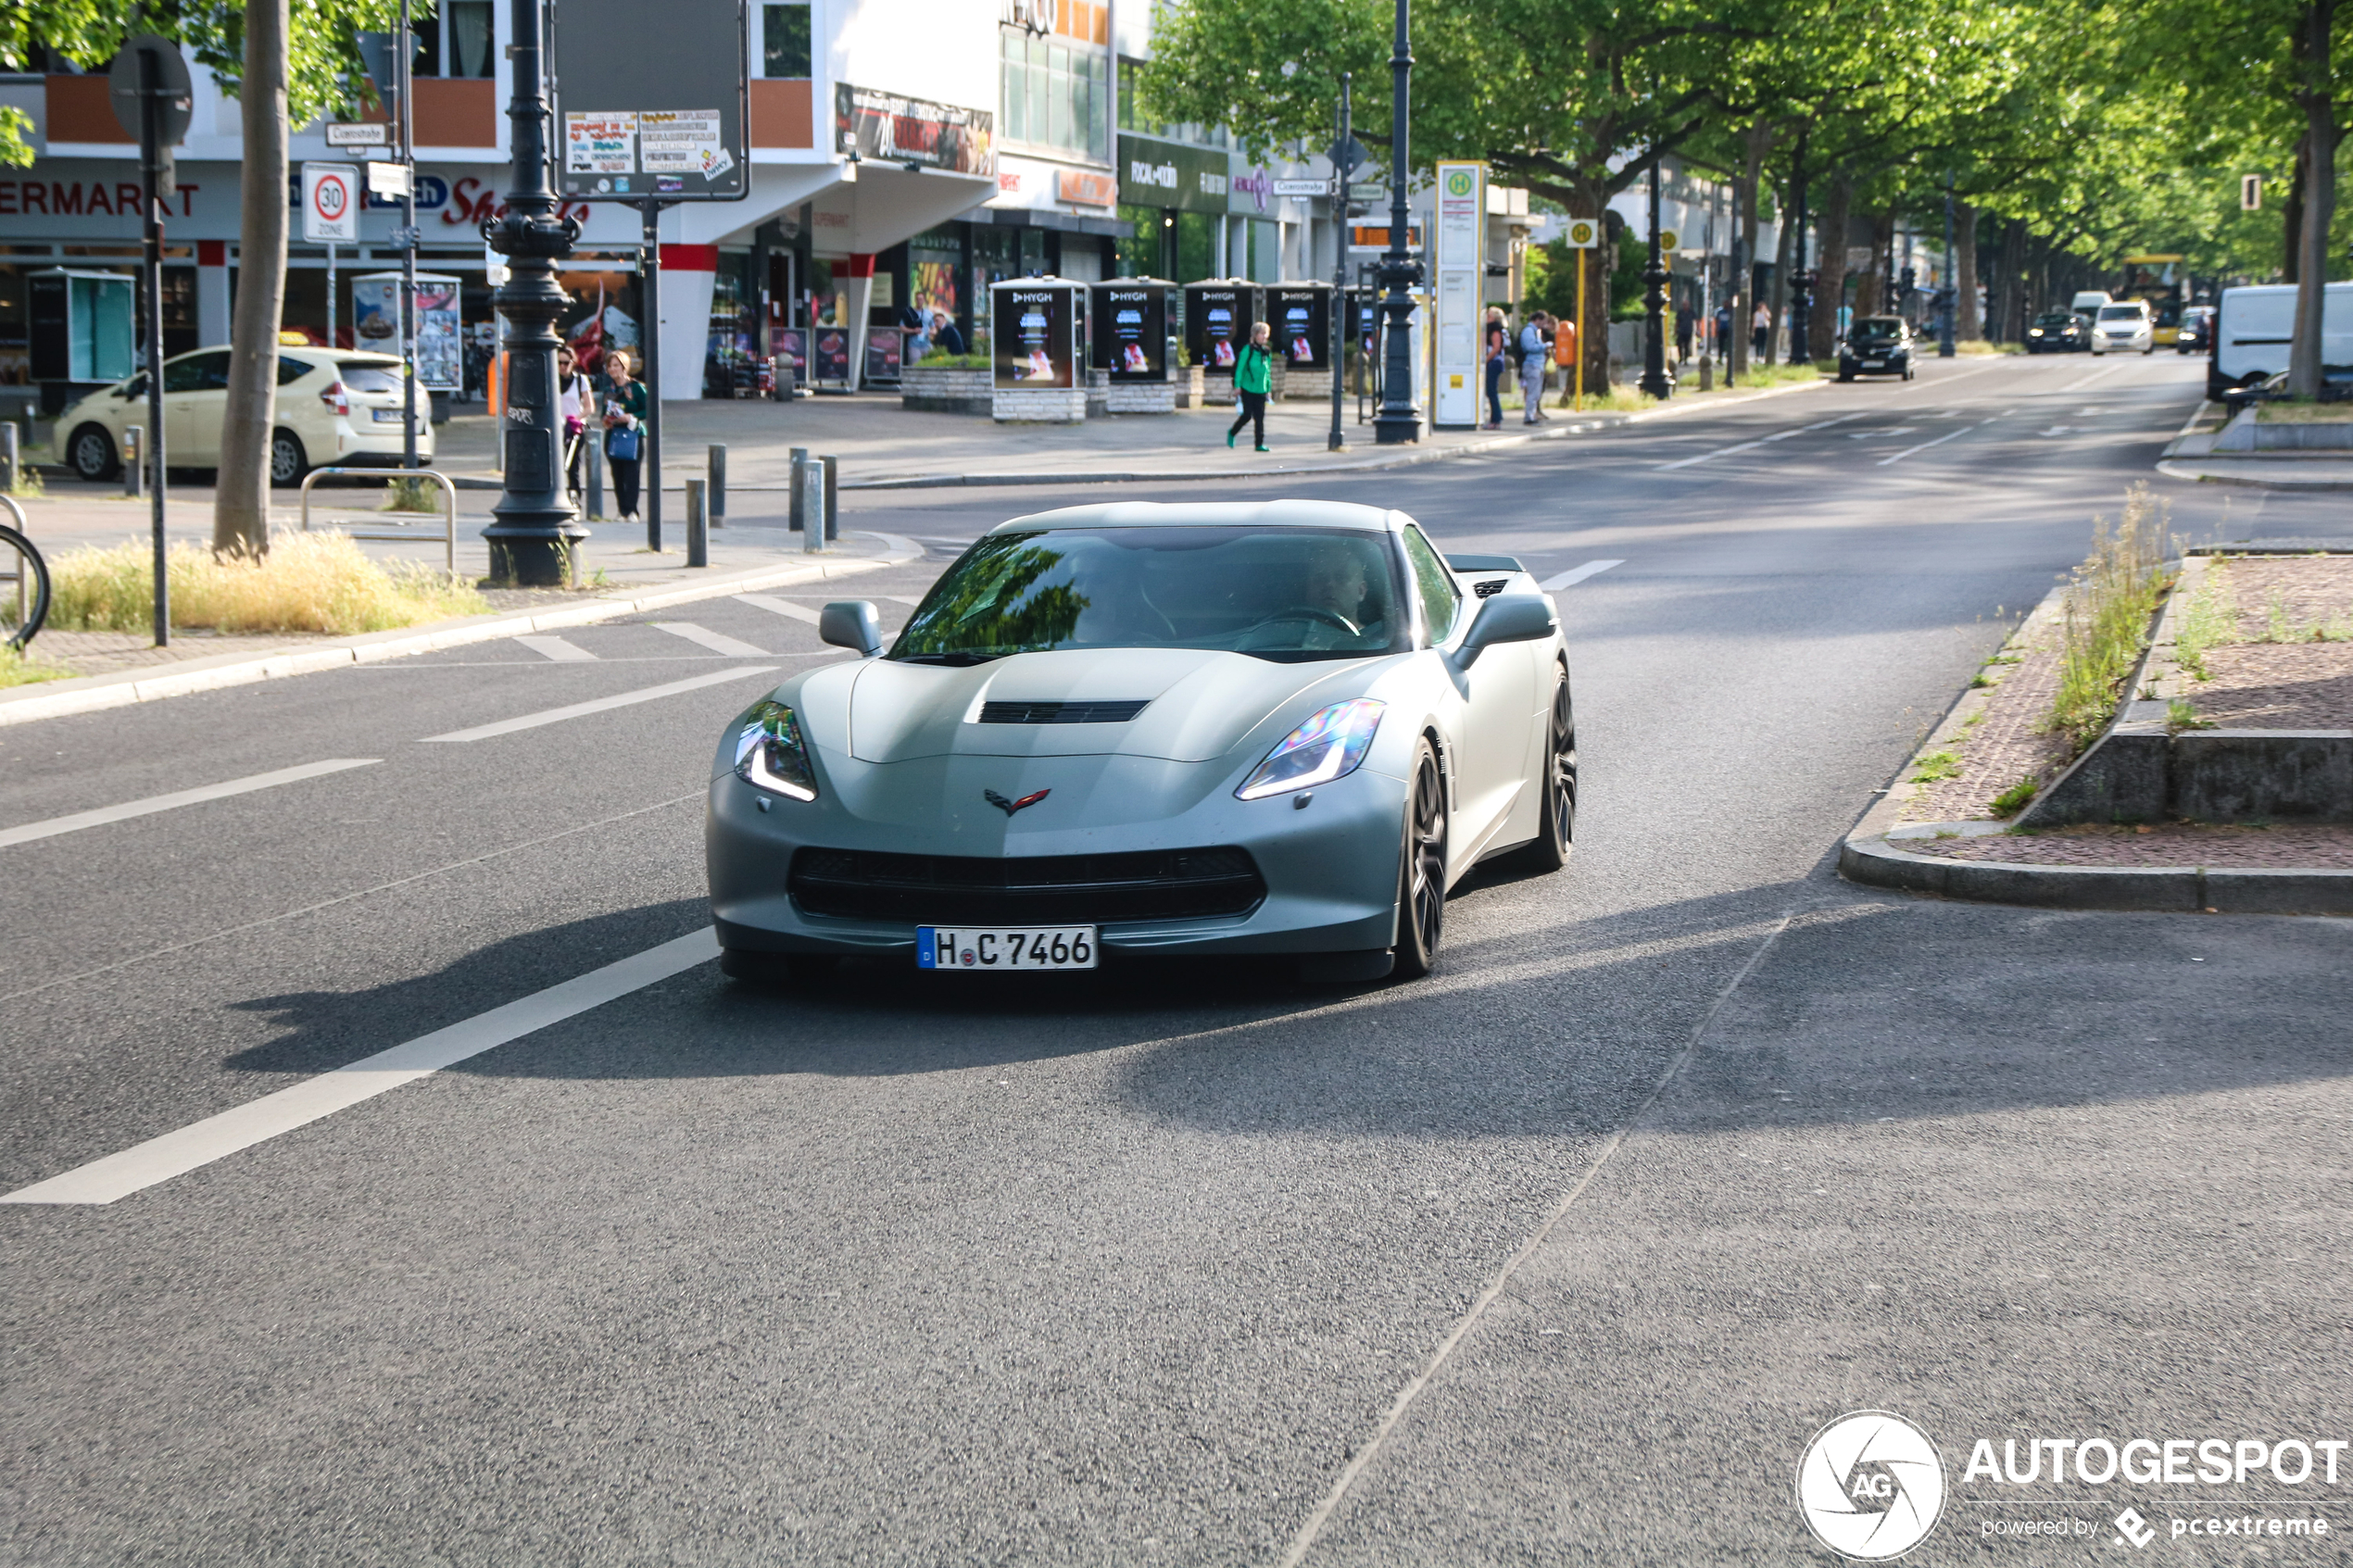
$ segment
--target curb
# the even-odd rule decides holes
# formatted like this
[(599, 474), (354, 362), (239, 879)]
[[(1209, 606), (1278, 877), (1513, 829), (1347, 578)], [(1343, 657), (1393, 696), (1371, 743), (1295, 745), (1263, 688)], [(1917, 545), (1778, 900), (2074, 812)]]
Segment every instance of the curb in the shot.
[(2126, 868), (2060, 867), (1996, 861), (1959, 861), (1913, 854), (1858, 833), (1843, 843), (1838, 859), (1841, 876), (1857, 884), (1962, 900), (2047, 909), (2336, 916), (2353, 915), (2353, 872), (2319, 870), (2210, 869), (2202, 867)]
[(2201, 472), (2171, 460), (2160, 460), (2156, 466), (2157, 472), (2167, 477), (2195, 483), (2272, 490), (2319, 492), (2353, 491), (2353, 479), (2294, 479)]
[[(1347, 462), (1230, 471), (1203, 471), (1198, 469), (1039, 473), (986, 471), (962, 474), (925, 474), (838, 482), (839, 491), (880, 491), (931, 488), (1189, 483), (1374, 471), (1476, 456), (1684, 414), (1699, 408), (1720, 408), (1818, 387), (1824, 381), (1790, 383), (1700, 403), (1671, 403), (1656, 408), (1590, 418), (1559, 428), (1504, 435), (1441, 449), (1423, 449)], [(451, 475), (453, 484), (459, 490), (499, 490), (500, 481), (482, 476)], [(730, 483), (730, 494), (785, 494), (789, 486)], [(680, 486), (664, 485), (665, 493), (684, 488)]]
[(0, 727), (400, 658), (538, 632), (573, 627), (743, 592), (849, 576), (907, 563), (925, 552), (897, 536), (870, 534), (892, 546), (885, 555), (762, 568), (626, 598), (605, 598), (547, 610), (449, 620), (423, 627), (365, 634), (324, 645), (266, 655), (229, 654), (150, 671), (130, 671), (24, 687), (0, 696)]

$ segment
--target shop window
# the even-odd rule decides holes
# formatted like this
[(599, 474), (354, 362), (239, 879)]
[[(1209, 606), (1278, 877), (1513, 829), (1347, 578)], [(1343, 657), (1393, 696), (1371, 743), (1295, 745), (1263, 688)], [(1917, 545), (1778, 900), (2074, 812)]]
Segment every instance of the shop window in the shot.
[(762, 75), (769, 78), (803, 79), (813, 76), (812, 11), (807, 0), (788, 0), (785, 3), (765, 3), (761, 8)]
[(1000, 132), (1006, 141), (1098, 160), (1109, 158), (1109, 61), (1107, 53), (1007, 28), (1000, 33), (1002, 81)]

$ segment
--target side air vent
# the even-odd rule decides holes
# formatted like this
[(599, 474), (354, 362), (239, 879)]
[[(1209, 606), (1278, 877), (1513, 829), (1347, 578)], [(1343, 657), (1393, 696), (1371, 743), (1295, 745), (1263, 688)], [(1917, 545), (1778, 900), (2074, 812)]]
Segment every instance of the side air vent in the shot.
[(1481, 599), (1492, 596), (1504, 589), (1508, 580), (1499, 578), (1480, 581), (1474, 584), (1475, 594)]
[(984, 701), (977, 721), (986, 724), (1042, 724), (1121, 723), (1134, 720), (1149, 704), (1149, 699), (1129, 701), (1067, 702), (1058, 701)]

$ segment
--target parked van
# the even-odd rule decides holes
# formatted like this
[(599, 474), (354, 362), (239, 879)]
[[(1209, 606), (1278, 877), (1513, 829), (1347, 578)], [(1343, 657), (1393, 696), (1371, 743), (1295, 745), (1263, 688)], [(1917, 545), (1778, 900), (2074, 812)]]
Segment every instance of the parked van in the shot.
[[(2283, 284), (2229, 288), (2222, 290), (2213, 329), (2213, 347), (2208, 373), (2208, 396), (2212, 398), (2288, 370), (2297, 285)], [(2325, 284), (2322, 329), (2323, 367), (2340, 376), (2353, 371), (2353, 282)]]

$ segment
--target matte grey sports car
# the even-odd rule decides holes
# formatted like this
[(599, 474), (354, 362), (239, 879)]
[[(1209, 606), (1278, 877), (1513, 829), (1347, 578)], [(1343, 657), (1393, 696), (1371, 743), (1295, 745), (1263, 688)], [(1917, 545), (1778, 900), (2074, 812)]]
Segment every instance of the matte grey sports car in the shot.
[(1481, 860), (1512, 852), (1538, 870), (1564, 865), (1573, 836), (1577, 772), (1568, 664), (1551, 602), (1512, 558), (1440, 555), (1410, 517), (1368, 507), (1287, 500), (1265, 504), (1118, 504), (1052, 510), (1004, 522), (975, 542), (935, 584), (886, 654), (871, 603), (827, 605), (821, 634), (863, 657), (796, 674), (737, 718), (720, 741), (708, 800), (707, 865), (725, 972), (744, 979), (798, 976), (837, 955), (895, 956), (912, 968), (975, 972), (1096, 967), (1105, 954), (1288, 954), (1315, 980), (1425, 974), (1440, 950), (1445, 892)]

